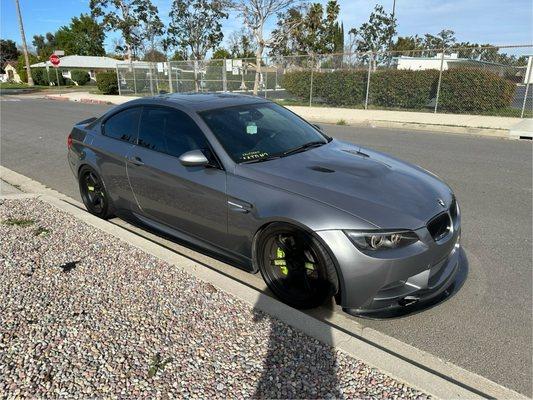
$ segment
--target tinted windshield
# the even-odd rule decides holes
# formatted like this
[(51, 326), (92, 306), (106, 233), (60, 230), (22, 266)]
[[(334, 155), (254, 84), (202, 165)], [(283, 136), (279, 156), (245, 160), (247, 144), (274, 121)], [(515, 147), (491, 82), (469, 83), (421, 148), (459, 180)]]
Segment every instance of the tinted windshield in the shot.
[(327, 143), (327, 139), (309, 124), (297, 117), (289, 111), (282, 107), (273, 103), (253, 104), (205, 111), (200, 114), (209, 127), (235, 162), (254, 162), (277, 156), (282, 156), (309, 143), (318, 145)]

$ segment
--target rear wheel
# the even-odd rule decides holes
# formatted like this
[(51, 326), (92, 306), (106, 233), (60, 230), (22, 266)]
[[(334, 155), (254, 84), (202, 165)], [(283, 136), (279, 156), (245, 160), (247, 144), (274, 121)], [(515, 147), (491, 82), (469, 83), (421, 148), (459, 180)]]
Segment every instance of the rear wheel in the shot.
[(333, 261), (326, 250), (320, 242), (307, 233), (293, 226), (282, 224), (272, 224), (265, 229), (258, 240), (256, 255), (260, 271), (269, 289), (285, 303), (298, 308), (312, 308), (320, 305), (337, 293), (338, 289), (338, 279)]
[(91, 213), (101, 218), (106, 219), (112, 217), (112, 206), (102, 180), (96, 172), (91, 167), (84, 167), (80, 170), (79, 177), (79, 187), (82, 200), (87, 210)]

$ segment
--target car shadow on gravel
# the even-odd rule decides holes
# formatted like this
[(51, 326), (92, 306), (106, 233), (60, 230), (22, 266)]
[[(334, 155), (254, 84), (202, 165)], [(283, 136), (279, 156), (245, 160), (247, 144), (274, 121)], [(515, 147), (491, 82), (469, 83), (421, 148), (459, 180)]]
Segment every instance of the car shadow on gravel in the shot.
[[(343, 398), (337, 375), (337, 359), (334, 348), (291, 327), (260, 310), (269, 308), (269, 304), (262, 305), (265, 301), (265, 296), (260, 296), (254, 307), (254, 322), (269, 320), (270, 329), (267, 353), (264, 358), (262, 373), (259, 378), (253, 398), (266, 399), (309, 398)], [(327, 335), (322, 339), (327, 343), (332, 343), (331, 333), (328, 341)], [(333, 309), (328, 311), (333, 314)]]

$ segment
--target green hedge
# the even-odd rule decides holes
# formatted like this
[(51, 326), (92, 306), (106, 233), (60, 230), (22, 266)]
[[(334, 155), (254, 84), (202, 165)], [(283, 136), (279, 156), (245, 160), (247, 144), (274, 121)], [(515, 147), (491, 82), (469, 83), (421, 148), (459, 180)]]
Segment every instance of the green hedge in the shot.
[[(510, 107), (516, 86), (510, 81), (491, 72), (477, 69), (457, 68), (443, 72), (439, 100), (439, 110), (450, 112), (483, 112)], [(388, 69), (375, 71), (371, 74), (369, 100), (370, 105), (386, 108), (421, 109), (432, 106), (435, 98), (440, 71), (434, 70), (413, 71)], [(364, 105), (366, 94), (367, 76), (368, 72), (364, 70), (353, 70), (351, 71), (313, 72), (313, 98), (315, 102), (335, 106), (355, 107)], [(285, 73), (283, 77), (283, 87), (292, 95), (303, 100), (309, 99), (311, 71), (294, 71)]]
[(104, 94), (112, 95), (114, 94), (118, 94), (118, 86), (117, 77), (115, 72), (101, 72), (96, 74), (96, 80), (98, 89)]
[(57, 71), (57, 77), (56, 72), (54, 68), (49, 68), (48, 73), (45, 67), (39, 68), (32, 68), (31, 71), (33, 80), (35, 85), (47, 86), (51, 84), (56, 86), (59, 79), (59, 84), (63, 86), (67, 84), (67, 80), (63, 77), (61, 69)]
[(421, 109), (428, 106), (429, 103), (436, 95), (439, 72), (435, 70), (414, 71), (408, 70), (382, 70), (374, 72), (371, 76), (370, 89), (371, 87), (369, 102), (383, 107), (394, 108)]
[(72, 69), (71, 74), (71, 80), (75, 82), (80, 86), (84, 85), (90, 81), (90, 77), (88, 72), (85, 70)]
[(443, 72), (439, 100), (439, 109), (452, 112), (464, 113), (465, 112), (482, 112), (500, 109), (509, 107), (513, 99), (516, 86), (513, 82), (506, 80), (491, 72), (478, 69), (451, 69)]

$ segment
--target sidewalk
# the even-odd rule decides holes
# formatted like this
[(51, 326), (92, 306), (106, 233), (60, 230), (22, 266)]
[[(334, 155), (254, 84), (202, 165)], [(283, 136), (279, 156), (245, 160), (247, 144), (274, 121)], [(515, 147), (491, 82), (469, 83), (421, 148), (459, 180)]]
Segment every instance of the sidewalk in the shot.
[[(511, 137), (510, 132), (525, 120), (520, 118), (457, 114), (453, 114), (379, 110), (371, 110), (325, 107), (287, 106), (286, 107), (309, 121), (320, 123), (337, 123), (343, 119), (347, 125), (367, 125), (390, 128), (400, 128), (457, 133), (470, 134), (507, 138)], [(102, 95), (85, 92), (72, 92), (61, 94), (44, 96), (47, 98), (57, 100), (68, 100), (86, 103), (107, 104), (121, 104), (139, 97), (132, 96)], [(529, 128), (525, 136), (529, 133), (533, 136), (533, 128)]]

